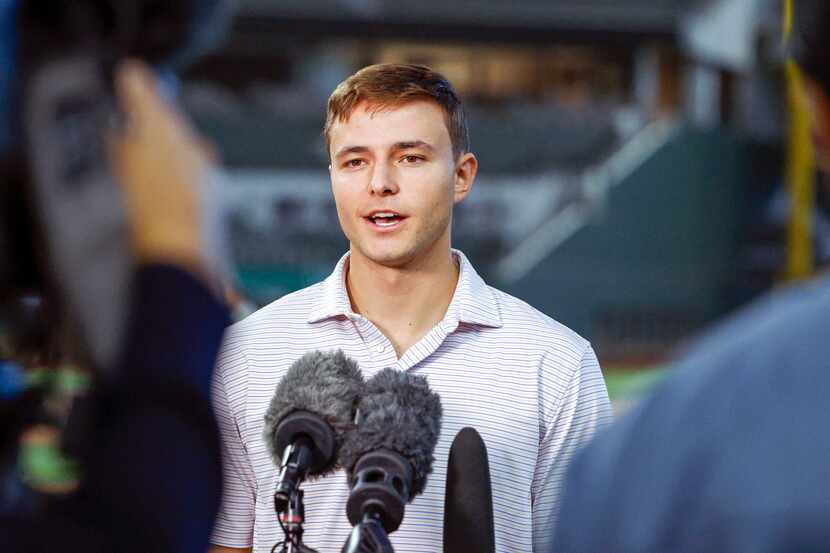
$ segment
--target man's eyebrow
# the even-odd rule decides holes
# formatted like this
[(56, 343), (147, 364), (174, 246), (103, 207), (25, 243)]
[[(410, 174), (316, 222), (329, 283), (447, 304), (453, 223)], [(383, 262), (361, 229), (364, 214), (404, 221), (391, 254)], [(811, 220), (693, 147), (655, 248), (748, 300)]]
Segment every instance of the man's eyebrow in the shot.
[(368, 147), (364, 146), (347, 146), (349, 147), (344, 147), (339, 150), (334, 156), (336, 158), (340, 158), (348, 154), (359, 153), (364, 153), (368, 151)]
[(420, 148), (432, 151), (434, 148), (429, 143), (419, 140), (415, 140), (413, 141), (408, 141), (398, 142), (394, 144), (393, 149), (398, 150), (404, 150), (411, 149)]
[[(434, 147), (425, 141), (419, 140), (413, 140), (398, 142), (392, 145), (392, 149), (396, 151), (421, 148), (430, 151), (434, 151)], [(365, 146), (356, 145), (344, 147), (337, 151), (334, 156), (335, 160), (341, 158), (349, 154), (357, 154), (369, 152), (369, 148)]]

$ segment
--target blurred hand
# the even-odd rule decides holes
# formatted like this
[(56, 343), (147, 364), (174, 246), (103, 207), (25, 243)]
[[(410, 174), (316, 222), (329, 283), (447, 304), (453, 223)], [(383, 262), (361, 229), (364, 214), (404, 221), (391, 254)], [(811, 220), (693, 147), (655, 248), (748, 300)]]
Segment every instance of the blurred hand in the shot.
[(119, 103), (126, 117), (126, 126), (111, 139), (111, 155), (116, 178), (122, 186), (131, 229), (132, 248), (139, 262), (158, 262), (175, 264), (196, 272), (202, 272), (212, 264), (204, 258), (203, 214), (200, 194), (203, 183), (212, 169), (213, 160), (206, 146), (191, 128), (185, 118), (159, 94), (157, 80), (153, 72), (141, 62), (129, 60), (120, 64), (116, 73), (116, 86)]

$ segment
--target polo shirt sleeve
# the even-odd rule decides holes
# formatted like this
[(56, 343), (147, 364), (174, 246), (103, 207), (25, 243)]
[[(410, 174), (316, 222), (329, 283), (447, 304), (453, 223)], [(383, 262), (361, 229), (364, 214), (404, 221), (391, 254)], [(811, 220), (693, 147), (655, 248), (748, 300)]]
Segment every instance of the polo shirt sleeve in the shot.
[(221, 505), (210, 540), (213, 545), (238, 548), (251, 548), (255, 516), (256, 478), (250, 462), (244, 438), (245, 424), (243, 413), (247, 391), (246, 387), (248, 367), (244, 351), (233, 345), (232, 340), (228, 339), (220, 355), (212, 386), (212, 400), (221, 438), (223, 469), (223, 489)]
[[(551, 551), (563, 485), (568, 465), (578, 450), (589, 442), (597, 431), (612, 421), (612, 410), (605, 384), (596, 355), (589, 343), (585, 342), (581, 357), (573, 363), (567, 382), (561, 388), (551, 384), (542, 387), (543, 392), (549, 389), (549, 397), (540, 397), (540, 445), (531, 492), (533, 535), (533, 552), (546, 552)], [(562, 357), (546, 356), (542, 363), (540, 378), (552, 378), (562, 374)]]

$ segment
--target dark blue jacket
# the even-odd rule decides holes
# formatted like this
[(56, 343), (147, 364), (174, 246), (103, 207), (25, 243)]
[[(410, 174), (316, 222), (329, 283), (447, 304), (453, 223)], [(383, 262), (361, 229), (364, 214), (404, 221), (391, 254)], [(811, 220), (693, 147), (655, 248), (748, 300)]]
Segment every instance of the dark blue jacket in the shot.
[(694, 553), (789, 553), (830, 552), (830, 278), (778, 293), (748, 308), (707, 337), (678, 366), (671, 377), (631, 413), (599, 436), (576, 458), (568, 475), (554, 549), (555, 553)]

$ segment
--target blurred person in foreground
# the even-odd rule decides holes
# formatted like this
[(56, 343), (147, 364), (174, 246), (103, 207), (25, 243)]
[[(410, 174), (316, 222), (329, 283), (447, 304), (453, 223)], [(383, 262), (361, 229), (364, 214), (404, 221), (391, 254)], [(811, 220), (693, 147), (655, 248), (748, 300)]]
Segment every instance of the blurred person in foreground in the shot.
[[(830, 344), (830, 277), (825, 275), (805, 284), (771, 294), (748, 308), (704, 338), (676, 368), (674, 376), (630, 414), (594, 440), (575, 460), (566, 481), (560, 526), (552, 551), (559, 553), (634, 552), (803, 553), (830, 551)], [(821, 169), (830, 172), (830, 3), (825, 0), (796, 0), (796, 20), (792, 41), (792, 55), (806, 76), (806, 95), (814, 121), (815, 143)]]
[[(596, 356), (588, 341), (523, 302), (487, 285), (462, 253), (451, 248), (452, 207), (469, 195), (479, 164), (470, 150), (464, 112), (455, 91), (444, 77), (424, 66), (387, 64), (366, 67), (340, 84), (329, 98), (325, 136), (330, 157), (330, 176), (340, 224), (351, 245), (327, 280), (279, 299), (230, 328), (218, 365), (214, 395), (225, 455), (225, 494), (212, 541), (218, 551), (251, 550), (266, 552), (282, 538), (272, 503), (277, 472), (262, 437), (263, 417), (274, 389), (290, 365), (309, 350), (339, 348), (356, 361), (367, 379), (387, 366), (428, 377), (430, 388), (440, 395), (444, 414), (433, 467), (425, 492), (408, 505), (402, 525), (390, 538), (397, 553), (441, 551), (444, 495), (449, 447), (461, 427), (476, 427), (488, 448), (495, 513), (495, 542), (499, 551), (547, 551), (552, 541), (562, 475), (571, 455), (610, 419), (610, 405)], [(349, 490), (344, 470), (305, 485), (305, 544), (320, 551), (340, 551), (351, 530), (345, 511)]]
[(154, 72), (138, 61), (121, 62), (116, 74), (116, 94), (127, 123), (123, 131), (114, 132), (110, 138), (110, 164), (122, 190), (128, 217), (133, 258), (136, 264), (128, 329), (112, 378), (97, 383), (79, 459), (83, 474), (79, 491), (65, 497), (43, 501), (33, 512), (12, 512), (0, 517), (0, 543), (4, 552), (72, 551), (107, 552), (178, 552), (199, 553), (207, 550), (209, 531), (218, 508), (221, 486), (219, 436), (209, 403), (209, 384), (215, 357), (228, 318), (213, 261), (204, 242), (205, 219), (199, 186), (212, 166), (211, 158), (181, 115), (162, 98)]

